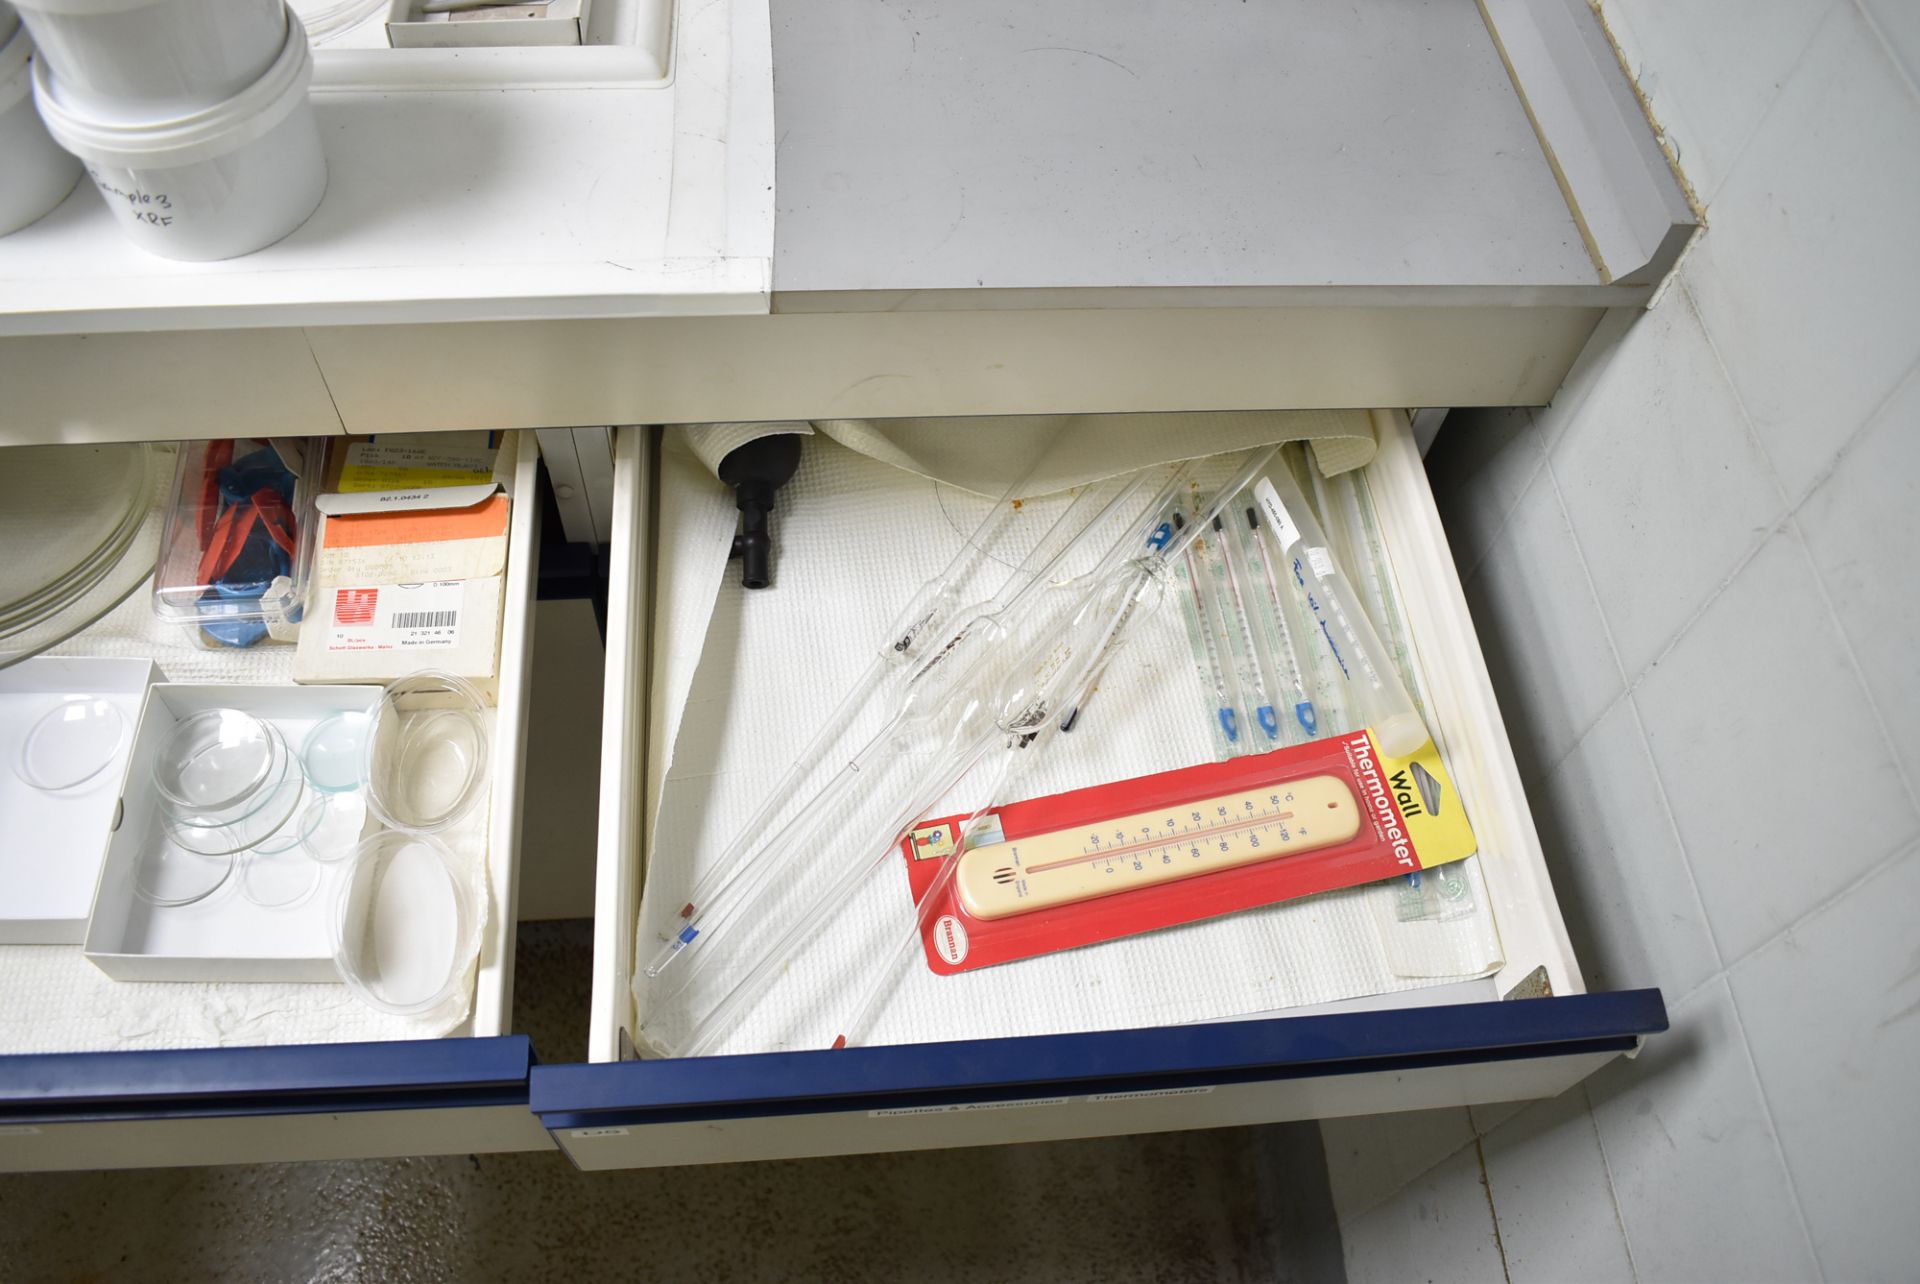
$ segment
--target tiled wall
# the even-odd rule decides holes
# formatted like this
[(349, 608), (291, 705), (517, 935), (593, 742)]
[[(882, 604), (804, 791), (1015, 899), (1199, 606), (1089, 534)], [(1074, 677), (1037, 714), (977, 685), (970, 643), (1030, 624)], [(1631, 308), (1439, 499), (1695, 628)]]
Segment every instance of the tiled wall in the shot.
[(1604, 10), (1708, 210), (1709, 229), (1658, 307), (1629, 328), (1610, 325), (1549, 409), (1455, 415), (1428, 461), (1580, 958), (1593, 988), (1657, 985), (1667, 994), (1674, 1030), (1561, 1099), (1527, 1107), (1333, 1122), (1325, 1130), (1351, 1279), (1707, 1279), (1912, 1279), (1920, 1266), (1920, 406), (1920, 0), (1606, 0)]

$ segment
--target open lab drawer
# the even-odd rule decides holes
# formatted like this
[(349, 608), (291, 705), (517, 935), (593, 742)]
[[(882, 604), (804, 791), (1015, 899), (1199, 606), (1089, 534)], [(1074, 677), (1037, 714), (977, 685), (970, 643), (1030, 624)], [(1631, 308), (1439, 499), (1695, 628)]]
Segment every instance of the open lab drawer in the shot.
[(527, 1073), (533, 1057), (527, 1037), (506, 1034), (511, 1024), (518, 852), (538, 530), (538, 455), (533, 433), (517, 434), (505, 607), (489, 776), (488, 856), (491, 902), (471, 1015), (456, 1035), (442, 1039), (139, 1051), (83, 1051), (0, 1057), (0, 1170), (146, 1166), (429, 1154), (545, 1148), (552, 1143), (527, 1110)]
[(1375, 414), (1380, 450), (1368, 476), (1439, 737), (1481, 841), (1482, 867), (1507, 963), (1492, 979), (1223, 1023), (1079, 1034), (681, 1060), (629, 1060), (635, 1012), (630, 988), (642, 874), (642, 751), (648, 739), (649, 439), (646, 429), (622, 429), (616, 443), (614, 531), (602, 753), (601, 816), (590, 1064), (532, 1068), (531, 1107), (577, 1165), (592, 1169), (974, 1145), (1392, 1111), (1555, 1095), (1667, 1025), (1658, 991), (1586, 995), (1419, 454), (1403, 414)]

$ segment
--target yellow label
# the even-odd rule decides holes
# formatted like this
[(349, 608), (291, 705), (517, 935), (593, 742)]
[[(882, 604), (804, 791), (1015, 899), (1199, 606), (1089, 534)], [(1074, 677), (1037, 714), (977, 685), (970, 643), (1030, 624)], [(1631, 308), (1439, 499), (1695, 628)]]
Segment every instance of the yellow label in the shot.
[(487, 483), (493, 479), (492, 470), (421, 469), (396, 466), (359, 467), (349, 466), (343, 470), (339, 486), (340, 493), (356, 493), (425, 488), (433, 489)]
[(1461, 800), (1431, 738), (1413, 754), (1402, 758), (1384, 754), (1369, 732), (1368, 739), (1376, 754), (1381, 783), (1397, 805), (1420, 869), (1427, 869), (1462, 859), (1477, 852), (1477, 842)]
[(496, 449), (489, 434), (482, 432), (457, 432), (453, 433), (388, 436), (349, 444), (337, 489), (343, 493), (442, 488), (490, 483), (493, 479)]

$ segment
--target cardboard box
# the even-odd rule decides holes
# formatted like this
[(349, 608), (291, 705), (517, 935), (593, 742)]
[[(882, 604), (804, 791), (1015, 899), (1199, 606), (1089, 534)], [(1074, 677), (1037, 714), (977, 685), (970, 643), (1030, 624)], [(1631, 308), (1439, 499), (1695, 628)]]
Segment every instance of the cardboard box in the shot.
[(423, 668), (446, 669), (475, 683), (490, 700), (495, 694), (512, 497), (495, 470), (511, 453), (498, 450), (495, 435), (479, 433), (365, 439), (336, 450), (328, 471), (329, 489), (315, 501), (322, 515), (306, 619), (293, 674), (300, 683), (383, 683)]
[(108, 844), (123, 774), (147, 690), (161, 676), (150, 660), (39, 656), (0, 670), (0, 750), (13, 764), (33, 724), (71, 698), (89, 696), (104, 699), (121, 712), (127, 732), (115, 759), (81, 787), (49, 793), (31, 786), (9, 767), (0, 768), (0, 944), (79, 944), (84, 939), (97, 878)]
[(86, 958), (115, 980), (337, 982), (326, 919), (333, 907), (333, 887), (346, 862), (326, 863), (316, 892), (297, 905), (277, 910), (256, 906), (239, 889), (241, 853), (225, 883), (206, 899), (186, 906), (155, 907), (135, 891), (139, 861), (160, 839), (163, 823), (151, 765), (167, 734), (179, 720), (205, 709), (240, 708), (277, 726), (295, 755), (311, 726), (336, 712), (367, 709), (379, 696), (378, 689), (347, 687), (314, 688), (160, 683), (150, 687), (128, 760), (119, 800), (121, 815), (101, 864), (83, 944)]

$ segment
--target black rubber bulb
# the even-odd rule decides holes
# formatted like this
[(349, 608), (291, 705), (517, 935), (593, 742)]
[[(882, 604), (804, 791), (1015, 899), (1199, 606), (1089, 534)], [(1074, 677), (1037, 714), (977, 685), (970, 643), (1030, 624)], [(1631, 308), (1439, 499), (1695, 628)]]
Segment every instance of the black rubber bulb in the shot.
[(777, 491), (794, 475), (800, 458), (802, 436), (798, 434), (778, 434), (751, 441), (726, 454), (717, 469), (720, 479), (735, 490), (737, 507), (741, 515), (742, 528), (733, 545), (733, 554), (742, 560), (742, 585), (749, 589), (765, 588), (770, 584), (773, 546), (770, 517)]

